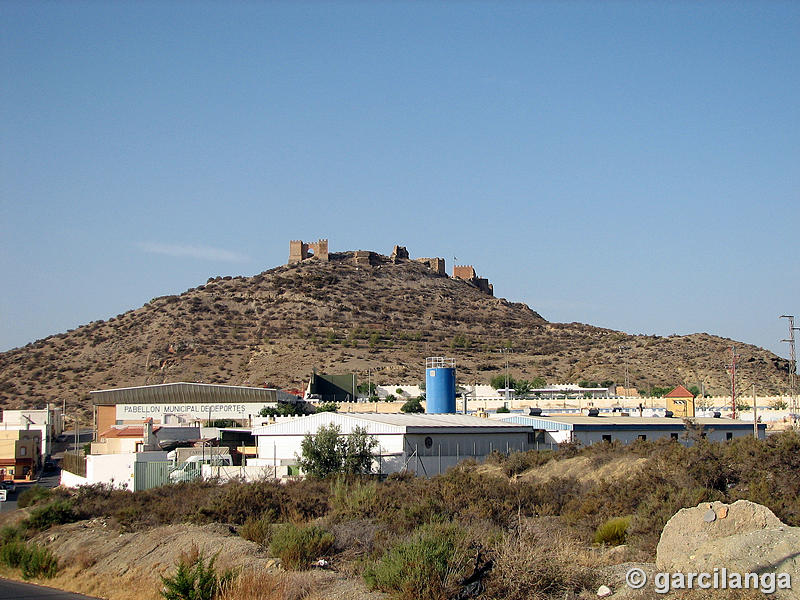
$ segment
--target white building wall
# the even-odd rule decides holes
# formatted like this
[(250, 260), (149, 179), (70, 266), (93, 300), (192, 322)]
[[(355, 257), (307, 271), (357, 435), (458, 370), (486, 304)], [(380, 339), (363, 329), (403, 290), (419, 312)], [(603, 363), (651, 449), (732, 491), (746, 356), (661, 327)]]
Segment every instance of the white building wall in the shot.
[[(305, 435), (294, 434), (296, 435), (259, 435), (257, 439), (259, 464), (296, 464), (296, 456), (301, 455), (301, 445)], [(374, 434), (373, 436), (378, 442), (381, 454), (392, 454), (403, 453), (403, 434)]]
[(145, 452), (122, 454), (94, 455), (87, 456), (87, 480), (90, 485), (100, 483), (109, 484), (115, 487), (130, 489), (134, 489), (134, 482), (135, 462), (167, 461), (167, 452)]
[[(610, 435), (612, 441), (618, 441), (625, 444), (633, 443), (642, 435), (646, 435), (646, 441), (655, 441), (662, 438), (670, 438), (672, 433), (677, 433), (679, 442), (687, 443), (685, 430), (668, 431), (643, 428), (639, 430), (632, 430), (620, 431), (611, 429), (604, 431), (584, 431), (576, 430), (574, 436), (582, 445), (586, 446), (603, 442), (603, 435)], [(706, 429), (706, 440), (711, 441), (726, 441), (728, 432), (732, 434), (732, 438), (753, 436), (753, 429), (733, 429), (722, 426), (718, 428)], [(764, 433), (760, 432), (760, 439), (764, 439)]]

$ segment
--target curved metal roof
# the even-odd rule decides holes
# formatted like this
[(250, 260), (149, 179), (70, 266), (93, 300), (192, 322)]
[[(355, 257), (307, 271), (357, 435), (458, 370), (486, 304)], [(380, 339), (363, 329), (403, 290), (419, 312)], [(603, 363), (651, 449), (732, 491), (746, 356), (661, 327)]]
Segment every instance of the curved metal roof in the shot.
[(245, 403), (269, 403), (290, 395), (275, 389), (222, 385), (178, 382), (165, 384), (90, 391), (94, 405), (135, 404), (181, 404), (234, 402)]

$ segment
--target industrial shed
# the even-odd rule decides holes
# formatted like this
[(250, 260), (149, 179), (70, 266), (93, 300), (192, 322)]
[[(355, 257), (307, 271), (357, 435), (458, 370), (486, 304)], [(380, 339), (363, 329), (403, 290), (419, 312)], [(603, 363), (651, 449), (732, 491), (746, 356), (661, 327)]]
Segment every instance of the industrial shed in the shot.
[[(671, 438), (688, 444), (692, 441), (687, 439), (684, 420), (676, 418), (642, 417), (607, 415), (589, 416), (579, 415), (545, 416), (510, 415), (499, 420), (509, 423), (528, 426), (534, 430), (534, 448), (542, 449), (561, 443), (576, 441), (583, 445), (589, 445), (605, 441), (609, 442), (618, 441), (626, 444), (639, 440), (653, 441), (663, 438)], [(743, 436), (753, 436), (754, 431), (752, 423), (720, 418), (699, 418), (691, 420), (702, 428), (702, 436), (711, 441), (724, 441)], [(766, 424), (758, 424), (759, 438), (764, 439), (766, 430)]]
[(505, 453), (529, 450), (533, 441), (531, 426), (457, 414), (427, 414), (319, 413), (253, 429), (258, 442), (258, 458), (249, 460), (247, 465), (276, 466), (296, 465), (301, 449), (301, 442), (306, 434), (315, 434), (320, 427), (334, 424), (340, 427), (342, 434), (348, 435), (357, 427), (363, 428), (378, 441), (378, 456), (373, 467), (374, 472), (386, 474), (405, 470), (427, 476), (438, 474), (467, 458), (482, 460), (495, 450)]
[(275, 405), (278, 401), (297, 401), (296, 397), (280, 390), (264, 388), (177, 382), (167, 384), (100, 390), (90, 392), (95, 411), (96, 430), (105, 431), (115, 425), (142, 423), (145, 418), (151, 418), (156, 425), (193, 425), (212, 420), (232, 419), (244, 424), (249, 424), (250, 419), (257, 416), (262, 408)]

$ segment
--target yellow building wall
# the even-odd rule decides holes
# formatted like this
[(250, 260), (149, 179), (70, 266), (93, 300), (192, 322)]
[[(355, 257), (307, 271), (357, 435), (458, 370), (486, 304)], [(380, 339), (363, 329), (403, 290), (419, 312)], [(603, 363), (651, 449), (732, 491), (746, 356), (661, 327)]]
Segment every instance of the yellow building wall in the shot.
[(687, 398), (667, 398), (666, 406), (666, 410), (672, 411), (674, 416), (678, 418), (695, 418), (695, 409), (694, 398), (685, 397)]
[(104, 441), (91, 443), (91, 454), (115, 454), (132, 453), (136, 452), (137, 445), (143, 442), (142, 438), (109, 438)]
[(96, 422), (97, 432), (100, 433), (106, 431), (116, 424), (116, 405), (98, 405), (96, 408)]

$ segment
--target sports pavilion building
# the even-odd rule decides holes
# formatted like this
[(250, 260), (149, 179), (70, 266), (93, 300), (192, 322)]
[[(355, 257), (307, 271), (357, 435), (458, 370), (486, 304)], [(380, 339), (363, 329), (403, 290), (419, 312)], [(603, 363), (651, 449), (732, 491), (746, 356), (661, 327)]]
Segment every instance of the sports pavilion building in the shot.
[(90, 391), (94, 411), (95, 431), (106, 431), (114, 425), (131, 424), (141, 424), (144, 419), (151, 418), (154, 425), (169, 425), (173, 426), (190, 425), (216, 420), (233, 420), (247, 427), (264, 407), (274, 407), (278, 401), (297, 401), (297, 397), (281, 390), (264, 388), (180, 382), (154, 385)]

